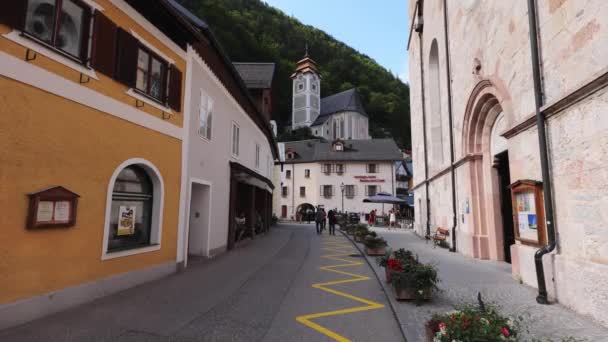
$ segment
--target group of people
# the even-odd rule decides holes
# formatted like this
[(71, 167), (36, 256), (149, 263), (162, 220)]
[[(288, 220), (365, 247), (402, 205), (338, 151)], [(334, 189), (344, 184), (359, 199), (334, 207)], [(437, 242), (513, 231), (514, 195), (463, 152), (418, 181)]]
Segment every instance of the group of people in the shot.
[(335, 226), (337, 222), (337, 218), (335, 210), (330, 210), (326, 213), (323, 208), (319, 208), (315, 215), (316, 231), (318, 235), (321, 235), (326, 226), (327, 221), (329, 224), (329, 235), (335, 235)]
[[(392, 208), (389, 212), (389, 229), (392, 227), (397, 227), (397, 218), (396, 211)], [(368, 225), (373, 226), (376, 221), (377, 215), (377, 209), (375, 209), (371, 211), (370, 212), (368, 220)]]

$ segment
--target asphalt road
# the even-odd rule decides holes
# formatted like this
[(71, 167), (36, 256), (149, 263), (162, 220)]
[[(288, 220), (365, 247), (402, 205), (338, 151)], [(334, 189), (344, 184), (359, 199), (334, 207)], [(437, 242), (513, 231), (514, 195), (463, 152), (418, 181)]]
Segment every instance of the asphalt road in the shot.
[(0, 341), (173, 341), (177, 342), (200, 341), (402, 341), (399, 328), (380, 285), (369, 267), (349, 241), (338, 232), (336, 236), (317, 235), (313, 225), (279, 225), (269, 234), (208, 262), (190, 267), (184, 272), (150, 283), (14, 328), (0, 332)]

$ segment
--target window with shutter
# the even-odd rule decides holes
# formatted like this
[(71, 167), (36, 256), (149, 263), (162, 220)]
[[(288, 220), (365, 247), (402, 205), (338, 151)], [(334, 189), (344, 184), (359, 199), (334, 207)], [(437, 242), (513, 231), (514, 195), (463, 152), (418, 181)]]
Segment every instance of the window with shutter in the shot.
[(170, 80), (169, 82), (168, 99), (168, 103), (171, 109), (176, 110), (174, 111), (181, 112), (182, 92), (182, 75), (181, 71), (177, 69), (174, 65), (171, 65), (169, 76)]
[(135, 88), (136, 84), (139, 52), (139, 41), (129, 33), (122, 28), (118, 28), (117, 33), (117, 42), (116, 46), (117, 52), (117, 56), (115, 74), (115, 79), (131, 88)]
[(348, 198), (354, 198), (355, 196), (355, 185), (346, 185), (345, 188), (345, 196)]
[[(9, 15), (15, 15), (14, 19), (2, 20), (16, 29), (22, 29), (25, 36), (44, 44), (81, 63), (85, 63), (88, 58), (89, 36), (91, 13), (91, 8), (79, 0), (13, 0), (8, 4), (3, 4), (2, 12), (7, 11)], [(0, 17), (7, 15), (3, 13)]]
[(165, 95), (165, 85), (168, 66), (166, 62), (147, 48), (140, 46), (138, 50), (136, 77), (135, 89), (141, 93), (148, 96), (157, 101), (163, 103)]
[(92, 59), (91, 64), (94, 69), (106, 75), (107, 76), (114, 77), (115, 73), (116, 57), (116, 44), (118, 27), (100, 11), (96, 11), (94, 19), (94, 29), (92, 49)]

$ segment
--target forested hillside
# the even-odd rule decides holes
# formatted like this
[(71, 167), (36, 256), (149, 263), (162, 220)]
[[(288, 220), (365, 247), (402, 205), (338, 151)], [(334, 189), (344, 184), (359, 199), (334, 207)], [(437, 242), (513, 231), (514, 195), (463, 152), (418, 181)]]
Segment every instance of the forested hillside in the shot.
[(259, 0), (178, 0), (185, 6), (208, 23), (231, 59), (238, 62), (274, 62), (278, 65), (275, 77), (275, 106), (273, 116), (282, 127), (291, 116), (291, 77), (297, 61), (303, 57), (306, 43), (308, 43), (310, 56), (319, 64), (322, 80), (321, 87), (322, 97), (355, 87), (359, 92), (370, 116), (370, 130), (373, 137), (393, 136), (401, 147), (411, 148), (410, 136), (409, 87), (392, 74), (369, 57), (338, 41), (328, 34), (311, 26), (306, 25)]

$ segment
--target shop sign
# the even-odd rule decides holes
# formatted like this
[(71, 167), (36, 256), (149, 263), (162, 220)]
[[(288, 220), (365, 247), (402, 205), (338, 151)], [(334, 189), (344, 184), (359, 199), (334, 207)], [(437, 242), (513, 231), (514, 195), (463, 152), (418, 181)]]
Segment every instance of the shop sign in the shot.
[(377, 182), (382, 183), (386, 181), (383, 179), (376, 178), (376, 176), (354, 176), (354, 178), (359, 180), (361, 182), (365, 182), (370, 183)]

